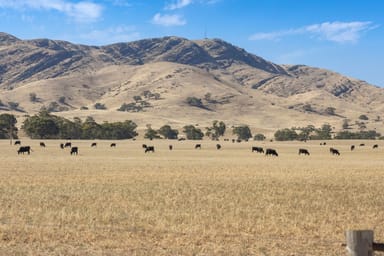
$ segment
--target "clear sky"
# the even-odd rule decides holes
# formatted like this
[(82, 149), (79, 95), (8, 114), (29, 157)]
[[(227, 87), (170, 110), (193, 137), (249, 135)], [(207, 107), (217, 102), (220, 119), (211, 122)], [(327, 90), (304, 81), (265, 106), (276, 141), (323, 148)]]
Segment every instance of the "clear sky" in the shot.
[(50, 38), (90, 45), (104, 45), (119, 42), (126, 42), (148, 38), (168, 36), (180, 36), (188, 39), (219, 38), (275, 63), (280, 64), (300, 64), (329, 69), (348, 76), (364, 80), (374, 85), (384, 87), (384, 68), (381, 64), (384, 57), (384, 0), (378, 0), (98, 0), (0, 0), (0, 31), (8, 33), (22, 39)]

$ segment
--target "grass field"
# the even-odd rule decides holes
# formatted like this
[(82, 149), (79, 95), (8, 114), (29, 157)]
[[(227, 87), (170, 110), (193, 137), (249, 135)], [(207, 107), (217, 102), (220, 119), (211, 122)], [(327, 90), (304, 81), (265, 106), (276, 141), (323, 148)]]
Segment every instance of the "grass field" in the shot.
[[(64, 141), (45, 140), (46, 148), (39, 148), (39, 141), (23, 140), (21, 144), (32, 146), (33, 152), (29, 155), (17, 155), (18, 146), (11, 146), (8, 141), (0, 141), (0, 255), (346, 255), (346, 249), (340, 245), (345, 242), (345, 230), (350, 229), (374, 229), (376, 242), (384, 241), (384, 142), (363, 141), (367, 146), (359, 147), (360, 141), (328, 141), (326, 146), (320, 146), (318, 141), (305, 143), (251, 142), (242, 143), (220, 142), (223, 148), (219, 151), (215, 147), (216, 142), (202, 141), (202, 150), (196, 150), (192, 141), (172, 142), (174, 150), (168, 151), (169, 141), (117, 141), (117, 148), (109, 148), (111, 141), (99, 141), (96, 148), (90, 148), (91, 141), (71, 141), (74, 145), (79, 147), (79, 156), (71, 156), (68, 149), (59, 149), (59, 143)], [(251, 152), (251, 146), (272, 147), (278, 151), (280, 157), (269, 157)], [(157, 152), (144, 154), (142, 143), (155, 146)], [(296, 153), (301, 146), (311, 151), (311, 156), (300, 156)], [(329, 155), (330, 145), (340, 150), (341, 156)], [(352, 143), (358, 146), (352, 153), (349, 148)], [(372, 145), (377, 143), (380, 148), (372, 150)]]

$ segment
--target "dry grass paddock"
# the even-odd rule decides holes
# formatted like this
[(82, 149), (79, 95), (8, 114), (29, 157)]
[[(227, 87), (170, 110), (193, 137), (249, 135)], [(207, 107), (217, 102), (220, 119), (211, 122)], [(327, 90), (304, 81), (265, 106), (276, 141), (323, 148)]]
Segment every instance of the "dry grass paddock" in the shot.
[[(346, 255), (346, 249), (340, 245), (345, 241), (344, 231), (348, 229), (374, 229), (376, 241), (384, 241), (384, 143), (378, 142), (380, 148), (372, 150), (373, 141), (365, 141), (366, 147), (359, 147), (360, 141), (328, 141), (327, 146), (320, 146), (319, 142), (265, 143), (251, 142), (243, 143), (221, 142), (222, 150), (216, 150), (214, 141), (203, 141), (201, 150), (194, 150), (194, 141), (116, 141), (117, 148), (109, 148), (111, 141), (97, 141), (97, 147), (91, 148), (91, 141), (71, 141), (74, 145), (79, 147), (79, 156), (71, 156), (68, 149), (60, 149), (58, 140), (45, 140), (46, 148), (41, 148), (37, 140), (23, 140), (21, 144), (32, 146), (33, 152), (29, 155), (20, 155), (16, 153), (18, 146), (10, 146), (8, 141), (0, 141), (0, 255)], [(251, 152), (251, 146), (274, 147), (278, 152), (280, 157), (269, 157)], [(142, 143), (155, 146), (157, 152), (144, 154)], [(299, 156), (297, 150), (303, 146), (311, 152), (311, 156)], [(330, 145), (340, 150), (341, 156), (332, 156), (329, 152)], [(349, 148), (353, 142), (357, 147), (352, 153)], [(167, 148), (170, 143), (174, 146), (172, 152)]]

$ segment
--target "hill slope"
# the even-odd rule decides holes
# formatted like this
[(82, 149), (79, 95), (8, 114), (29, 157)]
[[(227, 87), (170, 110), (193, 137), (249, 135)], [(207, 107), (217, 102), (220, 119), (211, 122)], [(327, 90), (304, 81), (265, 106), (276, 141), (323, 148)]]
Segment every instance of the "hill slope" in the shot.
[[(156, 127), (167, 123), (179, 127), (188, 124), (208, 125), (215, 119), (227, 121), (228, 125), (249, 124), (254, 130), (267, 133), (282, 128), (312, 124), (316, 126), (329, 123), (339, 130), (344, 119), (349, 119), (351, 124), (355, 124), (361, 114), (366, 114), (370, 119), (366, 124), (369, 128), (381, 130), (382, 123), (379, 118), (384, 106), (384, 91), (363, 81), (343, 76), (332, 71), (300, 65), (277, 65), (219, 39), (191, 40), (175, 37), (155, 38), (126, 43), (120, 43), (99, 47), (72, 44), (68, 42), (45, 39), (21, 40), (4, 33), (0, 34), (0, 111), (11, 111), (21, 118), (26, 114), (36, 114), (43, 106), (58, 112), (55, 114), (71, 118), (92, 116), (99, 121), (112, 121), (130, 119), (138, 123), (142, 127), (149, 123)], [(191, 98), (199, 100), (199, 104), (187, 104)], [(95, 109), (96, 102), (107, 109)], [(130, 111), (117, 111), (122, 107)], [(18, 103), (17, 107), (8, 102)]]

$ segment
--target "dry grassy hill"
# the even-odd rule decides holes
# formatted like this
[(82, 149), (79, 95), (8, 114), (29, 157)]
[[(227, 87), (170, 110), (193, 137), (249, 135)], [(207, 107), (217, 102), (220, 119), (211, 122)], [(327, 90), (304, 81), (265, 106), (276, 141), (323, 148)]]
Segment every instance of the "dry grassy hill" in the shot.
[[(249, 124), (255, 132), (271, 133), (280, 128), (312, 124), (316, 126), (329, 123), (339, 130), (344, 119), (348, 119), (353, 126), (363, 113), (370, 118), (366, 123), (368, 128), (384, 132), (380, 115), (384, 108), (384, 90), (359, 80), (343, 76), (332, 71), (300, 65), (277, 65), (221, 40), (215, 39), (198, 40), (194, 41), (176, 37), (148, 39), (127, 43), (120, 43), (101, 47), (77, 45), (68, 42), (45, 39), (29, 40), (20, 40), (8, 34), (0, 33), (0, 97), (1, 103), (0, 112), (11, 112), (17, 115), (21, 121), (24, 116), (37, 113), (42, 107), (51, 107), (57, 114), (68, 118), (93, 116), (97, 121), (133, 120), (142, 127), (149, 123), (155, 128), (167, 123), (179, 128), (186, 124), (198, 124), (203, 127), (216, 119), (225, 121), (228, 125)], [(187, 102), (188, 96), (201, 100), (200, 107), (192, 106)], [(129, 111), (117, 111), (124, 104), (131, 107)], [(105, 106), (103, 110), (95, 109), (95, 103)], [(18, 103), (17, 108), (10, 106), (9, 102)], [(329, 107), (333, 108), (333, 113), (329, 113)], [(31, 93), (36, 97), (31, 99)]]

